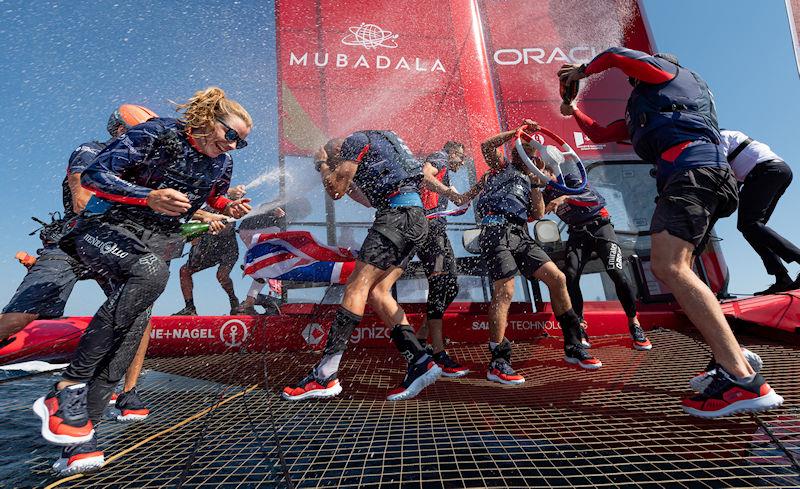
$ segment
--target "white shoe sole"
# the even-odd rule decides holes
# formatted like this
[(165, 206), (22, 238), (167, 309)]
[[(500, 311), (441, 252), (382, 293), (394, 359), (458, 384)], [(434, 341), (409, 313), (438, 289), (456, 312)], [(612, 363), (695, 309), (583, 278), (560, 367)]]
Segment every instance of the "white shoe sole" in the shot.
[(116, 417), (116, 421), (123, 422), (131, 422), (142, 421), (146, 419), (149, 415), (135, 414), (121, 415), (121, 414)]
[(638, 351), (648, 351), (652, 349), (652, 344), (645, 346), (638, 345), (634, 343), (632, 348)]
[(49, 411), (45, 403), (45, 397), (39, 397), (34, 403), (32, 407), (33, 411), (42, 420), (41, 434), (44, 439), (50, 443), (60, 446), (69, 446), (88, 442), (94, 435), (94, 428), (85, 436), (78, 437), (63, 435), (58, 435), (52, 432), (49, 428)]
[(525, 382), (524, 378), (516, 380), (506, 380), (487, 371), (487, 377), (486, 375), (487, 380), (507, 385), (517, 385), (521, 384)]
[(423, 389), (432, 384), (442, 375), (442, 370), (438, 365), (434, 364), (427, 372), (418, 378), (403, 392), (386, 396), (388, 401), (396, 401), (410, 399), (417, 396)]
[(452, 373), (445, 372), (442, 368), (442, 374), (440, 374), (444, 377), (451, 378), (458, 378), (463, 377), (469, 374), (471, 372), (468, 369), (463, 371)]
[(281, 395), (283, 399), (291, 401), (298, 401), (306, 399), (315, 398), (325, 399), (334, 397), (342, 392), (341, 384), (337, 382), (337, 384), (330, 388), (313, 390), (297, 396), (293, 396), (289, 395), (284, 392)]
[(768, 394), (754, 399), (743, 400), (736, 402), (716, 411), (703, 411), (692, 408), (686, 406), (682, 406), (683, 410), (690, 415), (703, 418), (719, 418), (737, 413), (767, 411), (779, 407), (785, 400), (772, 389)]
[[(711, 383), (711, 376), (708, 371), (703, 373), (692, 378), (689, 382), (691, 389), (701, 394)], [(741, 348), (746, 360), (755, 373), (759, 373), (763, 366), (763, 360), (755, 353), (745, 348)]]
[(602, 367), (602, 362), (595, 364), (586, 364), (578, 359), (569, 357), (564, 355), (564, 359), (567, 363), (575, 365), (579, 365), (581, 368), (589, 370), (594, 370), (598, 369)]
[(60, 476), (67, 476), (76, 474), (89, 472), (100, 469), (105, 464), (104, 456), (99, 456), (86, 458), (75, 461), (72, 465), (68, 466), (68, 459), (60, 458), (52, 465), (52, 470)]

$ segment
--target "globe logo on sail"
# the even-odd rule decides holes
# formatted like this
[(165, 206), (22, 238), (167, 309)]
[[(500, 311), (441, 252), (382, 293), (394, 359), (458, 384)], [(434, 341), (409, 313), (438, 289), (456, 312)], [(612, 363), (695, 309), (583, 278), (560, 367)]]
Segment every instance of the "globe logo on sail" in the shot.
[(395, 41), (399, 36), (374, 24), (361, 23), (358, 27), (349, 27), (349, 34), (344, 37), (341, 42), (346, 45), (355, 46), (361, 46), (367, 49), (374, 49), (380, 47), (393, 49), (398, 47)]

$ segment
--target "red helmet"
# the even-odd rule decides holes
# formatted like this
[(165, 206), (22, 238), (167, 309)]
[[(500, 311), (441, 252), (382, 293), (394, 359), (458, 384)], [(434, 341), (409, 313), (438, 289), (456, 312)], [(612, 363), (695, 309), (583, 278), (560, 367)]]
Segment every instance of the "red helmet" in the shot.
[(109, 118), (107, 125), (107, 130), (112, 137), (117, 136), (117, 131), (119, 127), (123, 127), (127, 130), (136, 125), (144, 122), (159, 115), (144, 106), (129, 104), (123, 104), (114, 111)]

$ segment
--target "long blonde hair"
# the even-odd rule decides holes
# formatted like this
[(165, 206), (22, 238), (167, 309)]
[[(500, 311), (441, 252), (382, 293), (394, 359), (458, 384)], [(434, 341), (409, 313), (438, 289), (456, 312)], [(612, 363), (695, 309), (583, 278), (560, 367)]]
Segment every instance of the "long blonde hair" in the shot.
[(253, 125), (251, 116), (239, 103), (232, 99), (226, 98), (224, 90), (214, 85), (203, 90), (198, 91), (184, 103), (180, 104), (176, 103), (176, 111), (183, 113), (181, 120), (186, 123), (187, 130), (195, 131), (196, 135), (206, 135), (196, 133), (197, 130), (211, 128), (216, 120), (232, 115), (241, 119), (249, 129)]

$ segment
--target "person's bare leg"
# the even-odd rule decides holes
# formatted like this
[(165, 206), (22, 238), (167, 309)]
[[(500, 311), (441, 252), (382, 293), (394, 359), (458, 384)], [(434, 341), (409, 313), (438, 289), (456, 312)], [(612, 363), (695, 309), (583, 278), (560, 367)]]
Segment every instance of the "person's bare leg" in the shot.
[(392, 327), (399, 324), (404, 325), (410, 325), (404, 311), (391, 294), (391, 288), (403, 273), (403, 268), (393, 267), (386, 271), (384, 275), (372, 286), (368, 296), (368, 302), (382, 320), (387, 326)]
[(144, 331), (143, 335), (136, 353), (131, 363), (126, 372), (123, 387), (123, 392), (128, 392), (134, 388), (142, 371), (147, 349), (149, 345), (150, 338), (150, 334), (152, 327), (152, 323), (148, 321), (148, 324)]
[(551, 304), (555, 315), (559, 316), (572, 308), (572, 306), (567, 287), (566, 277), (558, 268), (554, 262), (547, 262), (536, 270), (534, 274), (534, 278), (543, 282), (548, 288), (550, 294)]
[(0, 341), (4, 340), (22, 330), (31, 322), (38, 319), (38, 314), (11, 312), (0, 314)]
[(192, 271), (185, 265), (180, 268), (179, 274), (180, 280), (180, 285), (181, 291), (185, 301), (193, 300), (193, 290)]
[(431, 340), (431, 345), (433, 349), (433, 353), (436, 354), (444, 350), (445, 348), (443, 333), (443, 319), (427, 319), (425, 323), (429, 328)]
[(228, 297), (232, 313), (237, 309), (239, 304), (238, 299), (235, 294), (234, 285), (232, 279), (230, 278), (231, 268), (220, 266), (216, 273), (216, 277), (221, 287)]
[(341, 306), (345, 309), (356, 315), (363, 316), (370, 292), (374, 285), (381, 280), (387, 272), (372, 265), (357, 261), (354, 270), (348, 280), (345, 290)]
[(421, 341), (427, 341), (428, 337), (430, 336), (429, 319), (426, 317), (423, 322), (419, 329), (418, 329), (416, 334), (417, 338)]
[(736, 377), (742, 378), (755, 374), (747, 362), (735, 337), (723, 314), (717, 299), (709, 288), (691, 269), (694, 248), (692, 244), (671, 235), (666, 230), (652, 235), (651, 254), (652, 270), (656, 277), (668, 286), (683, 310), (694, 325), (700, 332), (711, 349), (716, 361), (723, 366), (725, 370)]
[(500, 343), (504, 340), (504, 335), (507, 325), (508, 313), (514, 292), (514, 276), (503, 279), (500, 279), (493, 282), (493, 296), (489, 311), (489, 341), (493, 343)]

